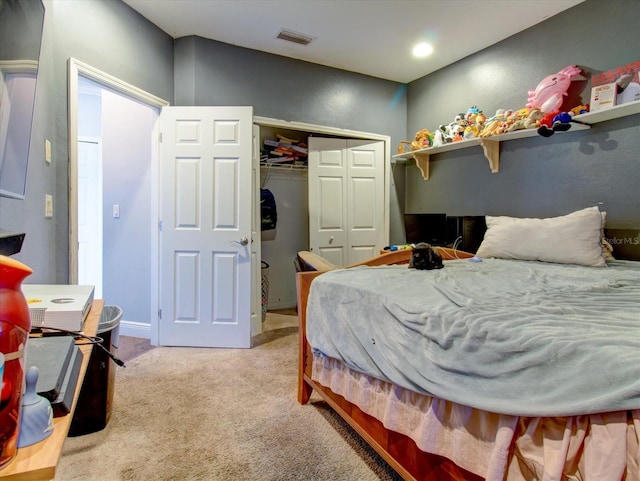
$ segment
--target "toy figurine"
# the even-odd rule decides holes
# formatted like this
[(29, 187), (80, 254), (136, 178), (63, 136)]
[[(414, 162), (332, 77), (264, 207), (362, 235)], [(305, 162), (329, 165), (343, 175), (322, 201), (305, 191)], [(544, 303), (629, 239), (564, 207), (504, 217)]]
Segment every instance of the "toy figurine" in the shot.
[(526, 129), (538, 127), (539, 123), (543, 117), (543, 114), (540, 109), (536, 108), (532, 108), (527, 115), (519, 118), (514, 122), (510, 124), (507, 130), (508, 132), (512, 132), (516, 130)]
[(433, 146), (435, 147), (444, 145), (451, 142), (453, 140), (449, 136), (447, 131), (447, 127), (444, 125), (440, 125), (438, 129), (434, 132), (433, 137)]
[(588, 104), (586, 105), (581, 105), (574, 107), (570, 109), (569, 114), (576, 115), (583, 114), (589, 112), (589, 106)]
[(429, 130), (425, 128), (417, 132), (414, 139), (411, 143), (411, 150), (418, 150), (430, 147), (432, 143), (433, 134)]
[(484, 138), (502, 133), (503, 125), (507, 120), (513, 113), (513, 110), (502, 109), (498, 109), (493, 117), (485, 120), (483, 129), (478, 136)]
[(571, 123), (572, 114), (568, 112), (553, 112), (545, 115), (540, 121), (540, 126), (537, 130), (538, 134), (544, 137), (549, 137), (557, 131), (568, 131), (571, 127)]
[(545, 113), (559, 111), (563, 101), (563, 97), (566, 96), (571, 80), (581, 72), (580, 68), (574, 65), (569, 65), (557, 73), (546, 77), (539, 83), (535, 90), (528, 90), (528, 101), (526, 106), (532, 108), (538, 108)]

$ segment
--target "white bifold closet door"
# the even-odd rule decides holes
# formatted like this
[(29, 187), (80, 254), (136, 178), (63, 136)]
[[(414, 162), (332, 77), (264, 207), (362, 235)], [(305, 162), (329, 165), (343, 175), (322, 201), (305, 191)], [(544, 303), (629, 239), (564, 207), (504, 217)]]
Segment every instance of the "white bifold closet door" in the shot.
[(370, 258), (378, 254), (385, 244), (385, 212), (387, 196), (385, 192), (384, 142), (367, 140), (309, 137), (309, 206), (310, 250), (337, 265), (344, 266)]

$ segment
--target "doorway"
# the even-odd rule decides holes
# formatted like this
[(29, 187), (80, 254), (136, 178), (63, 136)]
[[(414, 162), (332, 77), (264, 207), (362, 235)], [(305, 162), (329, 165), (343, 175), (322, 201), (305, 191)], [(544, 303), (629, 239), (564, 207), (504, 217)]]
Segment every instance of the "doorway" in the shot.
[[(157, 210), (157, 187), (158, 169), (155, 137), (156, 121), (161, 107), (168, 103), (78, 61), (69, 59), (69, 149), (70, 159), (69, 178), (70, 284), (83, 283), (96, 285), (96, 296), (104, 299), (106, 304), (118, 305), (126, 314), (120, 324), (120, 334), (153, 340), (157, 314), (157, 247), (158, 243)], [(90, 246), (83, 245), (85, 226), (89, 215), (93, 231)], [(92, 177), (90, 188), (81, 188), (87, 176)], [(90, 158), (92, 165), (82, 165), (81, 159)], [(92, 155), (85, 156), (87, 147)]]

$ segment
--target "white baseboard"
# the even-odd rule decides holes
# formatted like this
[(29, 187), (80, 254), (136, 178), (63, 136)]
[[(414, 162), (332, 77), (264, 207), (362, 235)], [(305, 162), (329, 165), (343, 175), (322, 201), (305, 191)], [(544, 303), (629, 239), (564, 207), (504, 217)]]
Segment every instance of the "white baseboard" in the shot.
[(151, 339), (151, 328), (150, 324), (141, 323), (132, 321), (127, 321), (125, 320), (120, 322), (119, 327), (119, 336), (127, 336), (147, 339)]

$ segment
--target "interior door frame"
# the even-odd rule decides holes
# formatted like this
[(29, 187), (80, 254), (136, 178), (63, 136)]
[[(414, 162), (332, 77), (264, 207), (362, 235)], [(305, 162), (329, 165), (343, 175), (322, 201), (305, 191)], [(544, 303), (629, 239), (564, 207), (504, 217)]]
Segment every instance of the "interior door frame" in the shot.
[[(78, 77), (82, 76), (122, 94), (160, 110), (165, 106), (171, 105), (169, 102), (76, 59), (71, 56), (68, 60), (68, 145), (69, 158), (68, 173), (69, 191), (68, 206), (69, 250), (69, 284), (78, 284), (78, 234), (77, 230), (78, 214), (77, 178), (78, 174)], [(149, 139), (152, 144), (151, 175), (151, 198), (156, 200), (151, 205), (151, 254), (151, 286), (157, 286), (158, 280), (158, 255), (159, 233), (158, 225), (159, 211), (158, 201), (159, 177), (159, 142), (152, 140), (158, 138), (157, 125), (153, 133), (153, 138)], [(151, 292), (151, 308), (150, 319), (157, 319), (158, 293), (156, 289)], [(158, 323), (151, 322), (151, 342), (157, 341), (158, 333)]]
[(384, 204), (386, 206), (384, 214), (384, 231), (385, 243), (389, 244), (390, 220), (390, 207), (391, 157), (391, 137), (387, 135), (378, 134), (306, 123), (282, 120), (257, 116), (253, 117), (254, 124), (291, 130), (295, 130), (326, 135), (330, 135), (340, 137), (384, 142), (384, 191), (385, 195)]

